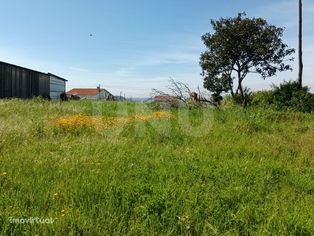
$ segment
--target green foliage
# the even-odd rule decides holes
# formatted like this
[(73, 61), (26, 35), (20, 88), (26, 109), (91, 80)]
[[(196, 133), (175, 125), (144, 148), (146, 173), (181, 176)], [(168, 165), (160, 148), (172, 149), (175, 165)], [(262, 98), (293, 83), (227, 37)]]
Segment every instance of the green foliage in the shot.
[[(211, 21), (214, 33), (208, 33), (202, 36), (203, 41), (208, 50), (201, 54), (200, 65), (202, 67), (204, 79), (204, 87), (214, 93), (220, 94), (223, 92), (231, 92), (233, 96), (240, 94), (241, 99), (241, 103), (245, 103), (245, 94), (242, 86), (242, 82), (248, 73), (258, 73), (263, 79), (273, 76), (279, 71), (291, 70), (290, 65), (285, 63), (286, 60), (293, 60), (290, 56), (294, 53), (294, 49), (289, 49), (287, 45), (282, 42), (283, 28), (279, 28), (273, 25), (268, 24), (267, 21), (261, 18), (251, 18), (245, 17), (245, 12), (236, 17)], [(233, 88), (235, 76), (237, 79), (237, 88)]]
[(250, 105), (252, 99), (252, 95), (253, 93), (249, 90), (251, 89), (245, 88), (242, 93), (242, 95), (240, 94), (235, 94), (233, 97), (233, 99), (235, 103), (244, 107), (248, 107), (246, 106)]
[(238, 105), (235, 101), (231, 95), (226, 95), (225, 97), (224, 95), (221, 105), (222, 108), (234, 108), (238, 107)]
[(259, 91), (252, 94), (252, 99), (251, 104), (254, 106), (268, 107), (273, 104), (273, 91)]
[(245, 88), (243, 94), (244, 94), (243, 98), (240, 94), (233, 95), (235, 96), (228, 95), (224, 96), (222, 102), (221, 101), (221, 106), (226, 108), (227, 107), (240, 107), (238, 106), (246, 107), (250, 105), (251, 105), (253, 96), (253, 94), (249, 89)]
[(308, 87), (304, 87), (300, 88), (299, 84), (294, 81), (288, 81), (290, 82), (285, 82), (278, 86), (274, 86), (273, 90), (269, 91), (261, 91), (257, 92), (252, 95), (252, 100), (251, 105), (266, 108), (272, 107), (273, 109), (282, 110), (282, 111), (287, 110), (303, 112), (314, 112), (314, 95), (310, 93)]
[[(118, 132), (119, 127), (102, 132), (91, 132), (87, 129), (80, 130), (76, 133), (56, 132), (52, 129), (53, 120), (62, 116), (79, 114), (90, 115), (101, 115), (105, 117), (120, 116), (121, 105), (126, 105), (129, 114), (146, 109), (144, 104), (89, 101), (49, 102), (37, 99), (24, 101), (20, 100), (0, 100), (0, 235), (311, 235), (314, 231), (314, 210), (312, 206), (314, 199), (314, 164), (313, 160), (314, 126), (314, 118), (312, 114), (249, 107), (245, 109), (234, 108), (216, 109), (201, 108), (187, 109), (168, 109), (173, 115), (173, 119), (130, 124)], [(9, 224), (10, 217), (15, 218), (37, 217), (54, 219), (54, 224)], [(183, 114), (187, 114), (185, 122), (191, 121), (192, 130), (185, 129), (180, 122)], [(198, 128), (200, 136), (193, 136), (193, 131)]]
[(302, 87), (301, 89), (298, 83), (293, 81), (288, 81), (290, 82), (285, 82), (279, 86), (278, 87), (274, 87), (273, 94), (273, 104), (279, 109), (289, 109), (297, 111), (306, 112), (314, 112), (314, 95), (309, 92), (309, 88), (307, 87)]
[(223, 99), (223, 97), (219, 94), (215, 93), (211, 95), (211, 102), (212, 100), (213, 104), (217, 105), (215, 106), (218, 107), (220, 106)]

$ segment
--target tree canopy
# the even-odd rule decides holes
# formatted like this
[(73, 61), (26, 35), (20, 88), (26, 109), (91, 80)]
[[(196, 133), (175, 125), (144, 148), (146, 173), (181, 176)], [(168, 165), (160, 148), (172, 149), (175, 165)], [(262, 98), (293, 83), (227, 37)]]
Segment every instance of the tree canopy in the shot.
[[(289, 49), (287, 45), (283, 43), (282, 38), (284, 29), (271, 25), (265, 20), (261, 18), (248, 18), (245, 13), (239, 13), (237, 17), (231, 18), (222, 18), (219, 20), (211, 20), (211, 24), (213, 28), (214, 33), (207, 33), (201, 37), (207, 49), (207, 50), (201, 54), (200, 61), (200, 65), (202, 69), (202, 74), (204, 78), (204, 87), (215, 94), (220, 94), (223, 92), (230, 92), (233, 97), (240, 96), (243, 103), (245, 99), (245, 89), (242, 82), (249, 73), (254, 73), (258, 74), (264, 79), (275, 75), (279, 71), (292, 70), (288, 62), (294, 60), (290, 56), (296, 51), (293, 49)], [(237, 85), (234, 89), (234, 80), (237, 79)]]

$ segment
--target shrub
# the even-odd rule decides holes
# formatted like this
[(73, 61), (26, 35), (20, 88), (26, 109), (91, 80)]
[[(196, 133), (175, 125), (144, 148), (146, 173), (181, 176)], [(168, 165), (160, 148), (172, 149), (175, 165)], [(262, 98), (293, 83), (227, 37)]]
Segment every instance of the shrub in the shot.
[(221, 101), (222, 103), (223, 98), (220, 94), (216, 93), (214, 93), (213, 95), (212, 93), (211, 99), (212, 103), (217, 107), (221, 106)]
[(221, 105), (222, 107), (227, 108), (234, 108), (238, 106), (234, 100), (231, 95), (227, 95), (224, 97), (223, 98)]
[(226, 95), (223, 99), (221, 103), (222, 106), (225, 107), (237, 107), (241, 106), (245, 108), (246, 107), (251, 104), (252, 100), (252, 95), (253, 93), (247, 88), (245, 88), (243, 92), (243, 96), (242, 98), (241, 94), (234, 94), (233, 96), (229, 95)]
[(278, 110), (289, 111), (289, 110), (293, 111), (306, 112), (314, 112), (314, 95), (310, 93), (308, 87), (302, 87), (301, 89), (297, 82), (292, 81), (282, 83), (278, 86), (274, 86), (272, 91), (259, 91), (254, 93), (251, 97), (251, 105), (265, 108), (268, 107), (272, 107)]
[(257, 91), (259, 92), (255, 92), (252, 96), (252, 99), (251, 104), (254, 106), (268, 107), (273, 104), (273, 91)]
[(304, 112), (314, 112), (314, 95), (309, 92), (309, 88), (307, 87), (302, 87), (301, 89), (297, 82), (291, 81), (288, 82), (285, 82), (278, 86), (274, 86), (273, 95), (273, 102), (274, 106), (278, 109), (285, 110), (290, 110)]
[(243, 91), (243, 96), (240, 94), (235, 94), (233, 97), (233, 99), (235, 103), (242, 106), (242, 107), (246, 107), (251, 104), (252, 94), (253, 94), (250, 90), (249, 88), (245, 87)]

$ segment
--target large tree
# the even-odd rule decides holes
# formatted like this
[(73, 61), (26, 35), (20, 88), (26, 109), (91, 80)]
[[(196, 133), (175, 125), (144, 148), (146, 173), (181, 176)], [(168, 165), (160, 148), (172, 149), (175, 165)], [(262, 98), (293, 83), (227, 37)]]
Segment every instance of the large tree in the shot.
[[(290, 55), (294, 53), (295, 49), (289, 49), (287, 45), (283, 43), (282, 38), (284, 29), (268, 24), (267, 21), (261, 18), (248, 18), (245, 13), (240, 13), (237, 17), (231, 18), (222, 18), (219, 20), (211, 20), (212, 27), (214, 32), (203, 35), (202, 38), (207, 50), (201, 54), (200, 61), (200, 65), (202, 68), (202, 74), (204, 78), (204, 87), (215, 94), (219, 94), (223, 92), (230, 92), (233, 97), (240, 97), (240, 101), (244, 103), (245, 99), (245, 89), (242, 82), (249, 73), (254, 73), (258, 74), (264, 79), (275, 75), (279, 71), (291, 70), (291, 66), (285, 62), (293, 60)], [(235, 78), (237, 80), (236, 87), (234, 82)]]

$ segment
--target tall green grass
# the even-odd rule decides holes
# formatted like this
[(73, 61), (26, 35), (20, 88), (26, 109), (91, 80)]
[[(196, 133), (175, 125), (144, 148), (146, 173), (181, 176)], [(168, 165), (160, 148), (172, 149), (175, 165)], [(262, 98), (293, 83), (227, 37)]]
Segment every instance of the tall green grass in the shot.
[[(243, 110), (230, 108), (225, 110), (193, 109), (167, 110), (173, 114), (172, 120), (156, 120), (148, 122), (136, 122), (102, 131), (79, 129), (75, 132), (67, 132), (54, 127), (53, 120), (62, 116), (79, 114), (103, 116), (131, 116), (137, 113), (150, 113), (150, 106), (127, 103), (78, 101), (60, 103), (36, 100), (0, 100), (0, 235), (272, 235), (310, 235), (314, 233), (314, 115), (308, 114), (252, 109)], [(53, 218), (54, 224), (10, 224), (10, 218), (26, 218), (30, 217)]]

